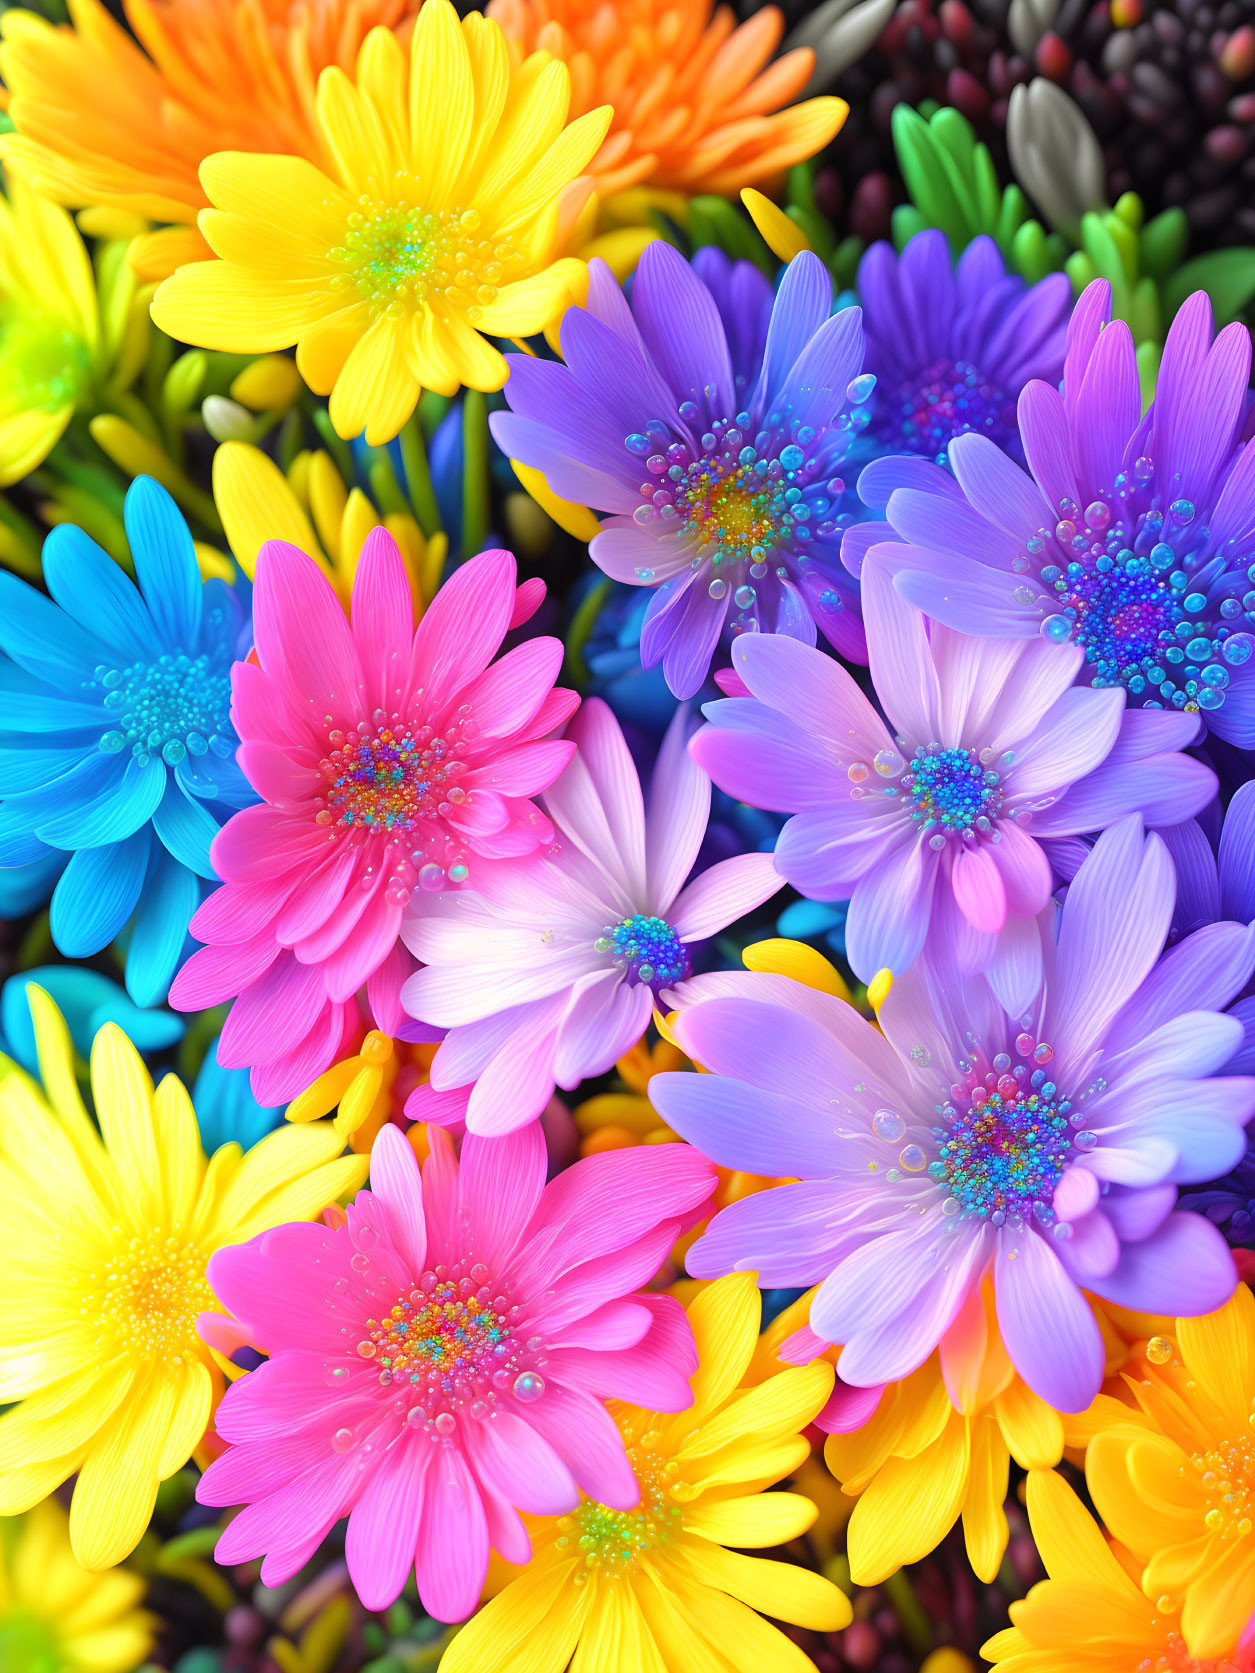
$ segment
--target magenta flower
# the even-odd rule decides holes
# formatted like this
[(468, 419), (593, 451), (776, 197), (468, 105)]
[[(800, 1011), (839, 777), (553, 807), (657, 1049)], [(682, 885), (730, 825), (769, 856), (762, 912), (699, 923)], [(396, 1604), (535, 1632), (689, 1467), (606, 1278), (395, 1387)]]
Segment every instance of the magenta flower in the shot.
[(1222, 1306), (1237, 1279), (1222, 1234), (1201, 1215), (1176, 1211), (1178, 1187), (1216, 1177), (1240, 1158), (1255, 1102), (1255, 1079), (1221, 1074), (1243, 1040), (1240, 1020), (1220, 1014), (1255, 969), (1255, 926), (1212, 924), (1161, 956), (1175, 901), (1175, 872), (1163, 843), (1132, 816), (1104, 832), (1072, 882), (1056, 928), (1053, 909), (1040, 918), (1046, 970), (1024, 1011), (1008, 1014), (982, 977), (957, 977), (948, 961), (919, 960), (893, 987), (879, 1014), (883, 1035), (844, 1003), (796, 984), (782, 1005), (782, 978), (758, 977), (768, 1003), (730, 996), (694, 1004), (676, 1019), (676, 1039), (709, 1073), (656, 1075), (649, 1099), (674, 1130), (722, 1166), (798, 1179), (725, 1208), (685, 1257), (690, 1273), (703, 1278), (751, 1268), (765, 1287), (819, 1285), (806, 1327), (785, 1351), (808, 1359), (820, 1344), (843, 1344), (839, 1367), (844, 1384), (870, 1388), (906, 1376), (932, 1354), (984, 1330), (980, 1286), (991, 1280), (1000, 1332), (1016, 1370), (1043, 1399), (1063, 1412), (1084, 1409), (1104, 1377), (1103, 1338), (1084, 1291), (1138, 1311), (1193, 1316)]
[(569, 718), (578, 697), (553, 685), (564, 653), (557, 638), (533, 638), (492, 663), (507, 630), (532, 614), (544, 592), (538, 581), (516, 588), (516, 563), (507, 551), (487, 551), (463, 565), (440, 590), (415, 629), (413, 599), (402, 559), (389, 534), (377, 529), (367, 539), (356, 572), (349, 620), (324, 574), (303, 552), (277, 540), (262, 547), (254, 592), (255, 658), (232, 669), (232, 717), (240, 738), (239, 765), (264, 801), (233, 817), (214, 840), (210, 855), (223, 884), (192, 918), (191, 931), (208, 945), (189, 960), (170, 991), (174, 1007), (194, 1011), (235, 997), (218, 1046), (222, 1067), (251, 1067), (253, 1089), (261, 1104), (282, 1103), (310, 1084), (334, 1059), (359, 1024), (356, 997), (363, 984), (375, 1022), (392, 1033), (402, 1024), (398, 992), (411, 963), (398, 942), (402, 911), (412, 892), (462, 888), (488, 863), (527, 856), (552, 840), (552, 825), (530, 799), (553, 781), (573, 754), (573, 744), (549, 736)]
[(818, 651), (782, 637), (745, 636), (733, 645), (733, 668), (753, 697), (715, 701), (704, 708), (711, 723), (695, 736), (690, 750), (722, 790), (755, 806), (792, 814), (775, 847), (776, 868), (800, 893), (822, 900), (850, 899), (845, 950), (856, 975), (868, 982), (881, 967), (903, 972), (928, 942), (952, 949), (962, 970), (985, 970), (1012, 1012), (1019, 1008), (1041, 981), (1041, 944), (1034, 921), (1052, 893), (1051, 839), (1099, 830), (1133, 810), (1166, 827), (1189, 818), (1213, 799), (1217, 780), (1208, 767), (1178, 752), (1200, 731), (1198, 715), (1127, 709), (1124, 691), (1073, 686), (1083, 653), (1045, 640), (972, 639), (928, 620), (897, 591), (878, 553), (864, 565), (862, 597), (872, 678), (888, 727), (843, 667)]
[(715, 1181), (712, 1166), (686, 1146), (643, 1148), (585, 1158), (546, 1186), (542, 1130), (534, 1124), (502, 1140), (465, 1139), (460, 1165), (447, 1136), (437, 1130), (421, 1175), (413, 1150), (394, 1127), (384, 1127), (371, 1153), (371, 1190), (360, 1193), (340, 1228), (293, 1223), (212, 1256), (209, 1282), (239, 1323), (211, 1314), (199, 1321), (206, 1338), (227, 1351), (246, 1340), (270, 1359), (229, 1389), (216, 1422), (230, 1448), (205, 1471), (196, 1493), (203, 1504), (245, 1506), (217, 1543), (216, 1561), (227, 1566), (264, 1556), (262, 1583), (277, 1586), (299, 1571), (338, 1519), (348, 1515), (346, 1558), (353, 1583), (367, 1609), (383, 1609), (396, 1599), (413, 1567), (424, 1609), (441, 1620), (462, 1620), (478, 1603), (492, 1547), (515, 1565), (529, 1561), (530, 1539), (516, 1511), (554, 1515), (575, 1507), (579, 1490), (617, 1510), (635, 1507), (640, 1494), (619, 1430), (601, 1401), (615, 1397), (667, 1412), (686, 1409), (697, 1358), (681, 1304), (666, 1295), (631, 1293), (654, 1275), (679, 1232), (696, 1218)]
[(657, 998), (668, 1008), (681, 1004), (692, 967), (689, 949), (743, 915), (782, 886), (769, 854), (749, 853), (719, 862), (686, 884), (707, 827), (711, 782), (686, 751), (691, 718), (681, 709), (670, 725), (654, 769), (648, 805), (618, 723), (604, 702), (589, 700), (567, 730), (579, 753), (543, 798), (558, 837), (554, 849), (528, 866), (484, 877), (478, 892), (414, 898), (402, 930), (409, 947), (424, 963), (402, 990), (405, 1008), (422, 1022), (450, 1030), (432, 1063), (430, 1084), (418, 1088), (406, 1106), (411, 1119), (446, 1122), (465, 1119), (471, 1131), (502, 1134), (539, 1115), (558, 1086), (569, 1089), (607, 1069), (644, 1034)]

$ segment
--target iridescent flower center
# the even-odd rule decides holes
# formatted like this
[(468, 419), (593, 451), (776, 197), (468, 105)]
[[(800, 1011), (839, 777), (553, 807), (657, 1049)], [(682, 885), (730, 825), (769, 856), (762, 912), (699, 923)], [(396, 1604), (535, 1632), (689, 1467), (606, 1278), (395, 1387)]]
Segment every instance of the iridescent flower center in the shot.
[(464, 1407), (472, 1418), (489, 1417), (496, 1399), (509, 1396), (528, 1405), (543, 1396), (546, 1384), (538, 1369), (539, 1338), (520, 1342), (509, 1296), (490, 1285), (488, 1269), (481, 1262), (466, 1268), (461, 1264), (424, 1271), (417, 1284), (382, 1317), (366, 1320), (366, 1333), (357, 1344), (357, 1355), (378, 1367), (379, 1386), (402, 1385), (408, 1425), (413, 1428), (429, 1428), (442, 1437), (455, 1432), (458, 1411)]
[(16, 314), (0, 324), (0, 383), (7, 405), (18, 410), (53, 412), (75, 404), (90, 382), (91, 355), (86, 343), (60, 322), (26, 314)]
[[(557, 1547), (564, 1552), (574, 1546), (582, 1556), (585, 1570), (601, 1572), (603, 1579), (612, 1581), (636, 1567), (642, 1557), (673, 1540), (681, 1530), (684, 1509), (672, 1497), (680, 1473), (677, 1461), (661, 1459), (651, 1444), (627, 1448), (628, 1458), (641, 1489), (641, 1503), (632, 1511), (620, 1511), (584, 1498), (576, 1510), (558, 1521)], [(656, 1445), (660, 1437), (653, 1432), (643, 1439)], [(577, 1571), (575, 1581), (581, 1584), (587, 1576)]]
[(1057, 1223), (1052, 1199), (1068, 1165), (1097, 1144), (1095, 1133), (1078, 1129), (1085, 1118), (1048, 1078), (1045, 1066), (1054, 1056), (1051, 1045), (1023, 1031), (1015, 1040), (1015, 1057), (1000, 1051), (982, 1074), (974, 1064), (960, 1065), (966, 1079), (950, 1088), (950, 1100), (937, 1107), (943, 1120), (934, 1130), (939, 1152), (926, 1171), (949, 1192), (942, 1205), (945, 1214), (980, 1219), (999, 1227), (1033, 1222), (1054, 1227), (1056, 1236), (1067, 1238), (1071, 1227)]
[(319, 764), (326, 786), (322, 808), (316, 816), (317, 822), (372, 831), (413, 831), (419, 821), (445, 817), (466, 798), (466, 791), (455, 781), (468, 770), (456, 737), (434, 734), (431, 726), (413, 727), (396, 716), (391, 723), (372, 733), (364, 722), (355, 733), (333, 729), (328, 735), (328, 754)]
[(102, 1348), (168, 1367), (202, 1357), (204, 1351), (196, 1329), (197, 1316), (218, 1306), (206, 1278), (207, 1254), (195, 1245), (163, 1231), (151, 1228), (143, 1237), (134, 1237), (86, 1282), (81, 1313), (86, 1321), (97, 1323)]
[[(787, 577), (808, 584), (813, 609), (832, 612), (844, 607), (835, 589), (825, 586), (810, 549), (818, 542), (838, 540), (842, 529), (836, 517), (845, 484), (839, 479), (824, 480), (852, 434), (866, 423), (866, 411), (860, 406), (842, 415), (835, 426), (787, 425), (781, 413), (769, 413), (760, 429), (748, 411), (716, 419), (703, 431), (695, 402), (682, 402), (678, 415), (696, 440), (657, 419), (625, 438), (625, 448), (646, 466), (634, 521), (660, 535), (679, 534), (692, 542), (710, 568), (709, 595), (718, 601), (730, 595), (735, 611), (729, 621), (734, 634), (758, 623), (758, 607), (778, 595), (778, 581)], [(850, 401), (865, 402), (874, 379), (848, 393)], [(643, 583), (654, 580), (653, 570), (642, 568), (636, 574)]]
[(880, 412), (875, 428), (880, 440), (888, 445), (944, 460), (948, 445), (955, 436), (969, 432), (981, 433), (1004, 447), (1017, 436), (1016, 401), (968, 361), (937, 360), (913, 378), (897, 386), (886, 385), (882, 378)]
[[(1191, 1460), (1209, 1504), (1204, 1520), (1208, 1530), (1225, 1540), (1248, 1537), (1255, 1528), (1255, 1438), (1242, 1437), (1235, 1441), (1227, 1441), (1208, 1451), (1195, 1453)], [(1255, 1422), (1255, 1404), (1251, 1419)]]
[(918, 748), (902, 781), (902, 793), (912, 801), (911, 816), (937, 847), (943, 845), (946, 833), (956, 832), (970, 838), (978, 830), (988, 832), (1002, 805), (999, 773), (983, 765), (973, 750), (933, 746)]
[(478, 237), (481, 219), (477, 210), (428, 212), (403, 194), (417, 183), (401, 174), (396, 181), (401, 197), (388, 203), (364, 195), (348, 218), (342, 242), (327, 253), (335, 269), (329, 282), (334, 290), (353, 289), (374, 317), (381, 313), (398, 320), (422, 305), (443, 314), (457, 312), (474, 322), (479, 308), (497, 300), (505, 266), (516, 261), (519, 254), (508, 239)]
[(692, 974), (692, 967), (688, 949), (668, 923), (659, 917), (636, 914), (614, 925), (608, 925), (594, 943), (594, 950), (609, 957), (614, 966), (623, 971), (629, 985), (643, 984), (657, 989), (668, 987)]
[(1155, 470), (1151, 460), (1141, 458), (1130, 476), (1118, 475), (1113, 492), (1081, 509), (1068, 500), (1061, 502), (1059, 522), (1028, 540), (1025, 555), (1013, 566), (1022, 574), (1036, 569), (1043, 584), (1055, 594), (1056, 608), (1042, 620), (1042, 635), (1058, 642), (1073, 642), (1084, 650), (1093, 686), (1120, 686), (1150, 707), (1213, 711), (1223, 705), (1232, 670), (1248, 662), (1255, 648), (1250, 628), (1255, 625), (1255, 565), (1247, 567), (1232, 538), (1221, 552), (1212, 552), (1209, 532), (1191, 501), (1174, 498), (1166, 509), (1148, 503)]
[(229, 664), (206, 655), (162, 654), (154, 663), (138, 662), (126, 668), (97, 668), (87, 690), (103, 693), (103, 703), (112, 723), (99, 739), (98, 748), (109, 754), (128, 750), (142, 765), (156, 752), (170, 765), (176, 765), (190, 755), (200, 757), (211, 751), (221, 759), (232, 756), (237, 742), (229, 719), (231, 697)]

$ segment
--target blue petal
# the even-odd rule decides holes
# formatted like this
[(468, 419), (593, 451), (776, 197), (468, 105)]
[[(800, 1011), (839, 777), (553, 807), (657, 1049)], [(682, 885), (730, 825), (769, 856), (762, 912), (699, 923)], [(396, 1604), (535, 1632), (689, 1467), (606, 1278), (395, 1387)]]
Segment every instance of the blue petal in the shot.
[(0, 571), (0, 648), (30, 673), (65, 688), (68, 673), (75, 678), (90, 674), (110, 657), (108, 648), (98, 637), (85, 631), (48, 598), (10, 574)]
[(41, 862), (52, 851), (33, 834), (25, 807), (20, 804), (8, 804), (0, 807), (0, 869), (23, 867)]
[(75, 848), (99, 847), (121, 840), (148, 823), (163, 794), (167, 779), (166, 767), (158, 755), (150, 757), (142, 767), (134, 756), (128, 759), (120, 779), (116, 772), (117, 757), (100, 754), (97, 759), (106, 764), (98, 774), (82, 783), (82, 799), (58, 815), (41, 819), (36, 826), (37, 834), (52, 846)]
[(107, 642), (114, 653), (114, 661), (149, 660), (162, 650), (152, 619), (135, 586), (112, 559), (78, 527), (67, 523), (52, 530), (43, 547), (43, 571), (50, 593), (69, 617)]
[(125, 977), (128, 992), (139, 1006), (153, 1006), (164, 1000), (177, 969), (188, 937), (188, 923), (201, 902), (202, 892), (197, 876), (154, 844), (154, 860), (135, 918), (127, 952)]
[(97, 733), (105, 729), (106, 716), (101, 703), (67, 697), (64, 679), (59, 682), (56, 690), (10, 661), (0, 660), (0, 730), (7, 732), (29, 732), (44, 733), (89, 729)]
[(138, 477), (127, 493), (124, 506), (124, 523), (140, 587), (166, 649), (194, 647), (201, 629), (202, 583), (191, 534), (168, 492), (149, 477)]
[(184, 1021), (167, 1010), (142, 1010), (132, 1003), (118, 984), (99, 972), (82, 966), (65, 964), (29, 969), (7, 981), (0, 993), (0, 1026), (5, 1050), (32, 1073), (37, 1073), (37, 1056), (27, 988), (34, 983), (48, 993), (65, 1018), (75, 1050), (85, 1058), (98, 1031), (108, 1021), (116, 1022), (142, 1052), (160, 1051), (176, 1043), (185, 1033)]
[(23, 916), (47, 900), (66, 861), (66, 856), (58, 850), (44, 850), (37, 860), (12, 867), (0, 866), (0, 918), (12, 920)]
[(123, 841), (97, 848), (81, 849), (73, 854), (53, 894), (50, 925), (54, 943), (66, 957), (88, 957), (104, 948), (123, 928), (136, 906), (148, 867), (151, 837), (146, 827)]
[(248, 1069), (223, 1069), (217, 1061), (217, 1040), (209, 1048), (194, 1086), (193, 1100), (205, 1152), (211, 1154), (225, 1143), (236, 1141), (247, 1149), (280, 1124), (283, 1106), (272, 1108), (259, 1105), (251, 1094)]
[(153, 829), (171, 855), (190, 870), (209, 880), (218, 880), (209, 856), (209, 848), (220, 827), (200, 802), (192, 799), (180, 788), (176, 775), (169, 779), (164, 796), (152, 816)]
[[(75, 785), (83, 778), (95, 780), (98, 763), (103, 761), (111, 764), (115, 776), (121, 777), (117, 757), (106, 756), (96, 748), (95, 743), (78, 743), (65, 747), (42, 747), (26, 743), (26, 739), (6, 738), (0, 746), (0, 797), (26, 797), (25, 814), (29, 824), (36, 823), (46, 803), (34, 793), (56, 786), (58, 793), (46, 804), (50, 810), (63, 806), (67, 795), (73, 800)], [(65, 782), (72, 775), (73, 783)]]

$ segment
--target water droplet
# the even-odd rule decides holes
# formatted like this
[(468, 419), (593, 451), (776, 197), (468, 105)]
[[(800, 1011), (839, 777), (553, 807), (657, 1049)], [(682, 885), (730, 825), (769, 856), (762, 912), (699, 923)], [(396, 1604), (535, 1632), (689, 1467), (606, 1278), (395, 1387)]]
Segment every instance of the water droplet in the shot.
[(910, 1144), (903, 1147), (898, 1156), (898, 1162), (902, 1168), (911, 1173), (918, 1173), (925, 1168), (927, 1161), (924, 1151), (917, 1144)]
[(890, 1109), (883, 1108), (876, 1111), (872, 1123), (876, 1136), (886, 1142), (893, 1143), (902, 1137), (906, 1129), (906, 1122), (899, 1113)]
[(1172, 1343), (1168, 1338), (1161, 1336), (1154, 1336), (1147, 1341), (1145, 1352), (1147, 1360), (1154, 1365), (1164, 1365), (1172, 1358)]
[(545, 1379), (536, 1372), (527, 1371), (519, 1374), (515, 1379), (513, 1385), (513, 1393), (518, 1400), (525, 1403), (531, 1403), (541, 1398), (545, 1390)]
[(1055, 614), (1045, 618), (1041, 623), (1040, 632), (1042, 636), (1053, 642), (1063, 643), (1070, 637), (1072, 630), (1072, 624), (1067, 616), (1060, 614)]
[(333, 1449), (338, 1453), (346, 1453), (351, 1447), (353, 1443), (353, 1435), (351, 1430), (345, 1426), (336, 1430), (332, 1439)]

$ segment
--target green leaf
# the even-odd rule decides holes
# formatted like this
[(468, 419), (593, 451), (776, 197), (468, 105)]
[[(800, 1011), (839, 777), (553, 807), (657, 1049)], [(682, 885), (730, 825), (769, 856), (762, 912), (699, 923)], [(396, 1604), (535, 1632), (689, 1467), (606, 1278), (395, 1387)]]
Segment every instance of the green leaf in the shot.
[(1188, 222), (1184, 211), (1178, 206), (1173, 206), (1159, 214), (1144, 226), (1141, 235), (1141, 261), (1143, 270), (1162, 283), (1183, 259), (1188, 243)]
[(1172, 317), (1191, 293), (1200, 289), (1206, 290), (1210, 297), (1217, 325), (1227, 323), (1235, 318), (1255, 293), (1255, 249), (1237, 247), (1218, 250), (1195, 258), (1176, 270), (1165, 287), (1164, 303), (1167, 316)]

